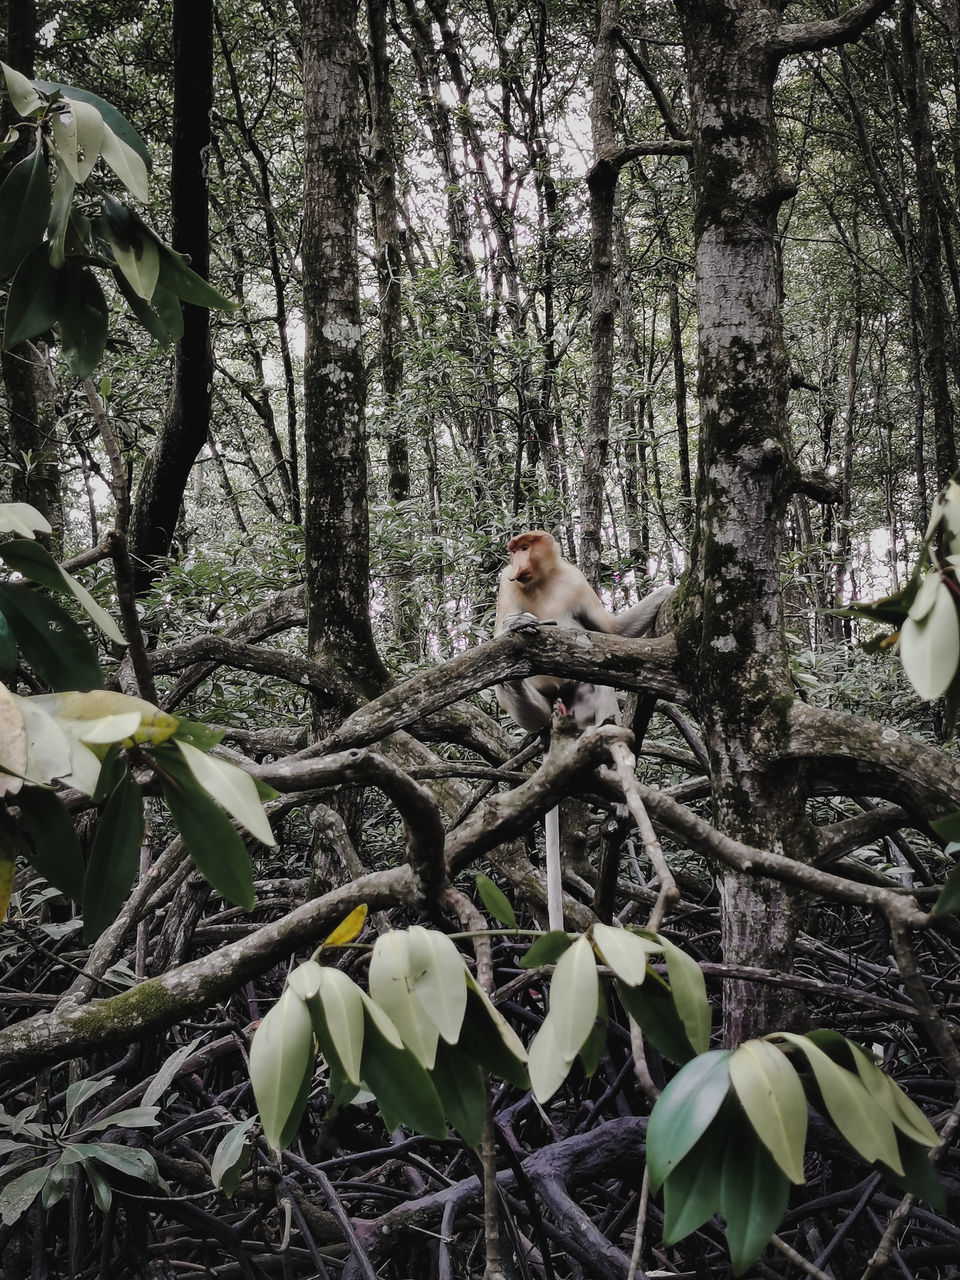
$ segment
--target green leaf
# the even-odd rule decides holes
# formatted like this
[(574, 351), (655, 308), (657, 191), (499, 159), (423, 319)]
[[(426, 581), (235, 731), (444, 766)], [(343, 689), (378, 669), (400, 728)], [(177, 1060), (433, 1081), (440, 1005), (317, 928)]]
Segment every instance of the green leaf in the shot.
[(19, 658), (19, 652), (15, 638), (5, 616), (0, 612), (0, 681), (9, 683), (14, 672)]
[(931, 910), (931, 917), (946, 915), (960, 909), (960, 862), (950, 872)]
[(786, 1210), (789, 1196), (789, 1181), (764, 1145), (746, 1124), (732, 1128), (728, 1136), (721, 1180), (721, 1210), (726, 1223), (725, 1233), (735, 1276), (742, 1274), (761, 1253), (778, 1226)]
[(215, 1150), (211, 1163), (211, 1181), (229, 1199), (235, 1194), (250, 1163), (251, 1155), (250, 1131), (255, 1121), (255, 1117), (251, 1117), (246, 1120), (233, 1125), (222, 1139)]
[(598, 923), (592, 926), (593, 939), (603, 961), (620, 980), (631, 986), (638, 986), (643, 982), (648, 970), (650, 956), (662, 954), (663, 948), (661, 944), (640, 936), (627, 929), (617, 928)]
[(11, 276), (25, 257), (42, 242), (51, 209), (51, 191), (41, 148), (37, 148), (31, 155), (20, 161), (13, 167), (0, 187), (0, 278)]
[(712, 1015), (702, 972), (695, 960), (666, 939), (655, 935), (663, 949), (673, 999), (689, 1040), (696, 1052), (703, 1053), (709, 1048)]
[(580, 936), (560, 958), (556, 965), (550, 986), (548, 1022), (552, 1022), (557, 1043), (567, 1063), (571, 1063), (592, 1030), (597, 1014), (599, 987), (595, 956), (587, 938)]
[(699, 1141), (716, 1116), (730, 1089), (729, 1061), (732, 1055), (730, 1050), (713, 1050), (700, 1055), (685, 1065), (667, 1085), (652, 1109), (647, 1130), (647, 1157), (651, 1189), (656, 1191), (679, 1162)]
[(112, 1143), (70, 1143), (64, 1149), (76, 1152), (81, 1158), (85, 1157), (96, 1161), (123, 1174), (149, 1183), (169, 1193), (169, 1186), (160, 1174), (153, 1156), (143, 1149)]
[(154, 757), (161, 772), (161, 789), (166, 803), (188, 851), (201, 873), (224, 898), (249, 911), (255, 904), (252, 867), (244, 842), (223, 811), (200, 787), (177, 748), (164, 744), (154, 750)]
[(545, 965), (554, 964), (559, 958), (572, 944), (572, 940), (564, 931), (554, 930), (545, 933), (538, 937), (520, 960), (520, 967), (527, 969), (534, 969)]
[(438, 1027), (427, 1015), (421, 1003), (414, 995), (407, 934), (401, 931), (392, 930), (381, 935), (375, 942), (369, 966), (369, 995), (388, 1015), (400, 1034), (405, 1045), (414, 1053), (421, 1064), (428, 1069), (433, 1067), (439, 1035)]
[(276, 842), (261, 803), (254, 780), (244, 769), (201, 751), (184, 739), (176, 739), (175, 743), (199, 785), (232, 817), (262, 843), (272, 847)]
[(101, 286), (93, 272), (88, 268), (68, 258), (62, 268), (63, 278), (60, 289), (58, 318), (62, 342), (62, 355), (74, 377), (83, 378), (92, 373), (102, 356), (106, 343), (108, 327), (108, 310)]
[(722, 1108), (717, 1120), (709, 1127), (691, 1151), (673, 1168), (663, 1184), (664, 1215), (663, 1242), (667, 1245), (673, 1244), (699, 1228), (718, 1211), (721, 1201), (722, 1171), (727, 1139), (727, 1125), (721, 1121), (727, 1108)]
[(21, 261), (10, 286), (4, 320), (3, 350), (11, 350), (19, 344), (46, 332), (55, 324), (58, 314), (58, 273), (51, 264), (49, 244), (41, 244), (35, 248)]
[(306, 1102), (305, 1080), (308, 1086), (313, 1071), (314, 1059), (312, 1019), (306, 1005), (290, 988), (286, 988), (277, 1003), (260, 1022), (250, 1047), (249, 1064), (250, 1078), (266, 1139), (275, 1150), (282, 1150), (291, 1124), (298, 1125)]
[(159, 284), (171, 294), (186, 302), (210, 309), (230, 312), (236, 310), (237, 304), (227, 298), (189, 267), (185, 258), (159, 241), (160, 259)]
[(857, 1072), (868, 1091), (895, 1126), (910, 1139), (926, 1147), (935, 1147), (939, 1141), (939, 1136), (925, 1115), (890, 1077), (886, 1075), (860, 1046), (848, 1041)]
[(585, 1073), (589, 1077), (593, 1075), (599, 1066), (606, 1049), (609, 1026), (608, 1008), (602, 985), (599, 992), (598, 1011), (593, 1028), (579, 1051), (579, 1057)]
[(946, 1214), (948, 1207), (946, 1192), (929, 1157), (929, 1149), (916, 1143), (901, 1133), (897, 1133), (898, 1152), (904, 1173), (898, 1174), (881, 1162), (879, 1166), (888, 1180), (903, 1191), (909, 1192), (929, 1204), (937, 1213)]
[[(525, 1091), (531, 1086), (525, 1064), (527, 1056), (521, 1042), (489, 1000), (469, 981), (466, 1012), (461, 1026), (458, 1044), (464, 1053), (492, 1074)], [(504, 1036), (505, 1031), (512, 1041), (509, 1046)]]
[(111, 1085), (115, 1079), (112, 1075), (98, 1080), (85, 1078), (72, 1082), (67, 1088), (65, 1099), (65, 1118), (69, 1120), (78, 1109)]
[(34, 581), (53, 590), (73, 596), (88, 615), (109, 638), (119, 645), (125, 645), (125, 640), (113, 618), (106, 612), (83, 586), (69, 575), (43, 546), (35, 541), (24, 539), (14, 539), (0, 544), (0, 556), (11, 568)]
[(408, 945), (409, 973), (413, 983), (413, 995), (418, 1000), (427, 1016), (437, 1028), (442, 1038), (450, 1044), (457, 1042), (467, 1002), (466, 967), (456, 946), (447, 935), (415, 925), (410, 928), (407, 935)]
[(220, 743), (224, 736), (225, 730), (212, 728), (204, 724), (195, 722), (178, 717), (178, 725), (173, 737), (177, 740), (187, 742), (201, 751), (207, 751)]
[(82, 1156), (80, 1162), (91, 1189), (95, 1205), (103, 1214), (108, 1211), (112, 1203), (112, 1190), (107, 1180), (92, 1160)]
[(50, 1166), (43, 1166), (24, 1173), (6, 1183), (0, 1192), (0, 1217), (5, 1225), (10, 1226), (17, 1222), (22, 1215), (33, 1203), (41, 1192), (50, 1174)]
[(481, 899), (488, 914), (496, 920), (510, 928), (517, 928), (517, 923), (515, 913), (511, 904), (499, 887), (488, 877), (479, 872), (476, 877), (476, 886)]
[(120, 202), (111, 197), (105, 197), (103, 203), (104, 215), (94, 223), (95, 231), (107, 240), (119, 268), (136, 295), (148, 302), (152, 298), (159, 276), (160, 257), (157, 239), (136, 214)]
[(904, 669), (919, 698), (932, 701), (944, 694), (951, 683), (960, 663), (960, 624), (952, 591), (938, 576), (934, 604), (921, 623), (909, 616), (902, 626), (900, 642), (900, 656)]
[(83, 891), (84, 940), (94, 941), (115, 918), (126, 898), (137, 874), (144, 829), (141, 794), (137, 782), (126, 772), (103, 809), (92, 844)]
[(153, 166), (148, 149), (136, 131), (116, 108), (95, 94), (84, 89), (56, 82), (37, 80), (32, 83), (42, 92), (51, 96), (60, 95), (75, 102), (79, 101), (95, 106), (103, 120), (117, 137), (121, 139), (137, 153), (148, 170)]
[(25, 785), (17, 796), (21, 825), (28, 837), (31, 847), (30, 862), (47, 881), (76, 903), (82, 902), (85, 863), (73, 819), (58, 796), (54, 792)]
[(410, 1049), (399, 1049), (383, 1035), (375, 1018), (371, 1016), (369, 1003), (364, 1002), (366, 1021), (363, 1048), (362, 1072), (364, 1081), (376, 1097), (388, 1129), (392, 1132), (401, 1124), (427, 1136), (439, 1139), (447, 1137), (442, 1104), (436, 1089), (427, 1072)]
[(12, 104), (21, 117), (28, 117), (45, 108), (47, 104), (45, 99), (41, 97), (34, 82), (4, 62), (0, 62), (6, 84), (6, 88)]
[(348, 975), (337, 969), (321, 966), (311, 961), (294, 971), (288, 980), (303, 995), (304, 989), (299, 987), (297, 975), (315, 971), (316, 990), (309, 998), (309, 1004), (324, 1056), (329, 1058), (327, 1041), (335, 1052), (335, 1059), (346, 1079), (358, 1087), (361, 1082), (361, 1066), (364, 1031), (363, 993)]
[(118, 266), (113, 268), (115, 283), (137, 320), (160, 345), (165, 348), (182, 336), (183, 328), (180, 304), (176, 298), (156, 288), (149, 304), (134, 291)]
[(551, 1021), (548, 1015), (534, 1037), (530, 1045), (527, 1065), (534, 1098), (542, 1105), (552, 1097), (564, 1082), (572, 1066), (573, 1058), (567, 1058), (562, 1050), (557, 1036), (556, 1023)]
[(898, 1174), (904, 1173), (899, 1159), (896, 1137), (892, 1123), (873, 1099), (857, 1075), (836, 1063), (808, 1036), (782, 1032), (778, 1036), (801, 1051), (806, 1057), (828, 1114), (835, 1126), (860, 1155), (871, 1163), (880, 1160)]
[(430, 1076), (437, 1090), (446, 1117), (467, 1145), (474, 1147), (479, 1146), (483, 1133), (486, 1110), (486, 1086), (481, 1068), (458, 1048), (441, 1040), (438, 1045), (436, 1060)]
[(74, 1178), (74, 1170), (70, 1161), (62, 1159), (51, 1165), (48, 1178), (42, 1189), (41, 1196), (41, 1203), (44, 1210), (51, 1208), (64, 1198), (70, 1189)]
[(10, 625), (24, 658), (40, 678), (53, 688), (60, 690), (101, 688), (104, 682), (96, 651), (83, 630), (59, 605), (26, 586), (0, 583), (0, 609)]
[(621, 1003), (641, 1029), (646, 1039), (668, 1060), (683, 1064), (696, 1057), (696, 1052), (690, 1042), (683, 1023), (677, 1011), (670, 988), (652, 969), (642, 987), (630, 987), (618, 980), (614, 984)]
[(729, 1062), (731, 1084), (756, 1133), (787, 1177), (797, 1184), (804, 1182), (803, 1162), (807, 1125), (807, 1102), (803, 1087), (795, 1070), (784, 1054), (767, 1041), (751, 1040), (742, 1044), (734, 1053)]
[(54, 140), (58, 154), (63, 161), (63, 167), (74, 181), (82, 184), (90, 174), (97, 163), (104, 140), (105, 124), (103, 116), (96, 106), (77, 97), (64, 97), (67, 109), (51, 113), (50, 117)]
[(114, 172), (128, 190), (141, 202), (146, 203), (149, 199), (149, 189), (148, 172), (145, 162), (138, 152), (114, 132), (110, 126), (105, 123), (100, 152), (103, 160)]

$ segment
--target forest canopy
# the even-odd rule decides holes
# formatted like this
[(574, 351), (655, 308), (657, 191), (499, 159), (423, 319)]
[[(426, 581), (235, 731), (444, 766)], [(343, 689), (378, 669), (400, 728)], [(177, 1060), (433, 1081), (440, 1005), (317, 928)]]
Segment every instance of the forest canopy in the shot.
[[(0, 173), (1, 434), (0, 547), (0, 1238), (4, 1276), (590, 1277), (960, 1276), (956, 991), (960, 831), (960, 490), (957, 473), (960, 16), (952, 0), (860, 0), (855, 4), (597, 0), (596, 5), (302, 0), (175, 0), (165, 6), (7, 1)], [(523, 530), (559, 552), (543, 592), (501, 572)], [(549, 691), (534, 731), (527, 721), (530, 689)]]

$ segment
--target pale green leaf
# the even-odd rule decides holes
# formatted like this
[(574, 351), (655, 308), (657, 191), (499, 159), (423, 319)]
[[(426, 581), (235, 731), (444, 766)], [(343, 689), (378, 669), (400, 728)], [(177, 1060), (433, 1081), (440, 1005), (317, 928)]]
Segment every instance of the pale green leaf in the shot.
[(50, 1174), (50, 1166), (44, 1166), (26, 1172), (6, 1183), (0, 1192), (0, 1217), (5, 1225), (12, 1226), (31, 1205), (42, 1190)]
[(932, 610), (936, 601), (941, 581), (938, 573), (934, 571), (928, 571), (922, 578), (920, 586), (908, 611), (908, 616), (916, 622), (922, 622)]
[(200, 751), (189, 743), (176, 739), (176, 744), (199, 785), (235, 820), (265, 845), (272, 846), (275, 842), (268, 819), (259, 798), (254, 780), (246, 771), (224, 760)]
[(943, 695), (951, 684), (960, 660), (960, 625), (952, 592), (943, 581), (937, 578), (936, 598), (932, 608), (921, 624), (909, 617), (904, 622), (900, 637), (900, 657), (905, 671), (919, 698), (926, 700), (933, 700)]
[(467, 1003), (466, 967), (456, 946), (446, 934), (413, 925), (408, 932), (408, 954), (414, 994), (445, 1041), (451, 1045), (457, 1042)]
[(466, 977), (467, 988), (476, 996), (510, 1054), (521, 1063), (527, 1063), (527, 1051), (516, 1033), (474, 978), (468, 971)]
[(904, 1174), (893, 1125), (883, 1110), (874, 1100), (858, 1076), (837, 1064), (808, 1038), (794, 1033), (782, 1032), (777, 1036), (797, 1048), (805, 1055), (831, 1120), (848, 1142), (869, 1162), (881, 1161), (898, 1174)]
[(40, 95), (32, 83), (27, 77), (4, 62), (0, 62), (6, 83), (7, 92), (14, 107), (22, 117), (27, 117), (38, 111), (42, 110), (46, 105), (46, 99)]
[(327, 1029), (348, 1080), (359, 1086), (361, 1079), (361, 1062), (364, 1038), (363, 993), (350, 977), (338, 969), (321, 967), (321, 978), (318, 993)]
[(323, 971), (322, 966), (314, 960), (310, 959), (293, 969), (287, 976), (287, 984), (303, 1002), (308, 1002), (314, 998), (319, 991)]
[(104, 160), (130, 192), (140, 201), (146, 203), (149, 199), (149, 185), (146, 165), (140, 155), (105, 124), (100, 150)]
[(298, 1104), (305, 1079), (313, 1072), (313, 1027), (309, 1011), (301, 999), (289, 987), (259, 1024), (250, 1047), (249, 1064), (250, 1078), (267, 1141), (276, 1149), (280, 1149), (289, 1118)]
[(586, 937), (579, 937), (560, 958), (556, 965), (550, 988), (548, 1021), (566, 1065), (571, 1063), (592, 1031), (597, 1014), (599, 991), (599, 984), (594, 953)]
[(657, 935), (657, 939), (663, 949), (673, 1000), (691, 1045), (698, 1053), (705, 1053), (709, 1047), (712, 1015), (702, 971), (696, 961), (668, 940)]
[(110, 237), (111, 248), (118, 266), (129, 283), (132, 290), (147, 302), (152, 299), (159, 275), (160, 259), (157, 243), (149, 236), (140, 234), (132, 245), (125, 245), (116, 238)]
[(233, 1125), (219, 1143), (212, 1158), (210, 1173), (213, 1185), (219, 1189), (229, 1198), (234, 1194), (250, 1161), (251, 1153), (249, 1137), (251, 1129), (255, 1121), (255, 1117), (251, 1117), (246, 1120)]
[(605, 964), (628, 986), (638, 986), (644, 981), (650, 956), (663, 953), (662, 946), (625, 929), (597, 923), (592, 928), (593, 939)]
[(73, 1082), (68, 1086), (65, 1097), (65, 1118), (69, 1119), (77, 1109), (108, 1087), (114, 1082), (113, 1075), (96, 1080), (86, 1078)]
[(886, 1075), (860, 1046), (848, 1040), (847, 1043), (853, 1055), (857, 1071), (865, 1087), (896, 1128), (923, 1146), (932, 1147), (938, 1144), (939, 1136), (925, 1115), (890, 1077)]
[(407, 933), (393, 929), (378, 938), (374, 946), (369, 968), (369, 992), (372, 999), (386, 1012), (399, 1032), (405, 1045), (410, 1049), (425, 1068), (430, 1069), (434, 1066), (439, 1029), (426, 1013), (422, 1004), (413, 994), (414, 981), (412, 976)]
[(27, 755), (23, 773), (28, 780), (43, 785), (69, 776), (73, 769), (71, 743), (67, 734), (55, 718), (40, 705), (37, 698), (17, 697), (17, 706), (21, 716), (26, 736)]
[(545, 1104), (566, 1079), (574, 1058), (567, 1058), (562, 1051), (556, 1036), (555, 1025), (548, 1014), (530, 1045), (527, 1063), (533, 1095), (541, 1104)]
[(12, 532), (26, 538), (34, 539), (35, 531), (51, 534), (52, 529), (45, 517), (30, 504), (21, 502), (0, 504), (0, 532)]
[(150, 1081), (143, 1093), (142, 1099), (143, 1105), (151, 1105), (157, 1102), (176, 1077), (182, 1065), (196, 1050), (201, 1041), (201, 1037), (196, 1037), (187, 1044), (183, 1045), (173, 1052), (166, 1060)]
[(405, 1046), (400, 1033), (386, 1012), (361, 989), (361, 997), (364, 1009), (379, 1033), (385, 1039), (395, 1048), (402, 1050)]
[(729, 1064), (732, 1086), (756, 1133), (787, 1177), (796, 1184), (804, 1182), (803, 1161), (807, 1124), (807, 1105), (805, 1093), (795, 1070), (783, 1053), (767, 1041), (750, 1039), (734, 1052)]

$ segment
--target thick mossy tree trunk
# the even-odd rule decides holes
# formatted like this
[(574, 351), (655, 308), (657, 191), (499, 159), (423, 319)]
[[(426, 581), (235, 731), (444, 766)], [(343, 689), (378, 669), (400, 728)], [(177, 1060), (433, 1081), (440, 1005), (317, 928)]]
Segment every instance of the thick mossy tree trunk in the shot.
[[(696, 696), (711, 762), (715, 822), (728, 836), (805, 862), (814, 856), (814, 833), (806, 815), (803, 779), (779, 758), (788, 738), (787, 717), (792, 701), (779, 581), (784, 515), (796, 484), (787, 437), (789, 364), (782, 331), (774, 235), (777, 210), (794, 188), (779, 168), (772, 88), (781, 56), (850, 39), (883, 4), (858, 5), (843, 19), (807, 24), (784, 24), (770, 0), (678, 0), (687, 60), (693, 149), (695, 263), (699, 335), (700, 456), (691, 587), (681, 608), (678, 638)], [(784, 971), (790, 967), (803, 902), (784, 885), (728, 872), (722, 879), (722, 939), (726, 963)], [(730, 980), (725, 989), (724, 1035), (728, 1045), (781, 1026), (793, 1016), (779, 989)]]
[(370, 626), (367, 479), (364, 415), (364, 364), (361, 338), (357, 238), (358, 204), (361, 174), (359, 57), (361, 51), (356, 29), (357, 7), (353, 0), (307, 0), (303, 7), (305, 171), (304, 176), (303, 297), (305, 336), (304, 375), (304, 422), (306, 489), (305, 528), (309, 655), (329, 654), (372, 696), (387, 677), (377, 653)]

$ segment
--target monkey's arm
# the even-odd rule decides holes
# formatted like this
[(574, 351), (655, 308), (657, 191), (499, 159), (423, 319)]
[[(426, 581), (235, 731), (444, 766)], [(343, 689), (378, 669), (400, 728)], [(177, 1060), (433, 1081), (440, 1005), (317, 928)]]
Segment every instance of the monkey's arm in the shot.
[(675, 587), (662, 587), (650, 593), (636, 605), (613, 616), (613, 629), (615, 633), (630, 638), (636, 638), (649, 634), (655, 623), (659, 611), (674, 592)]

